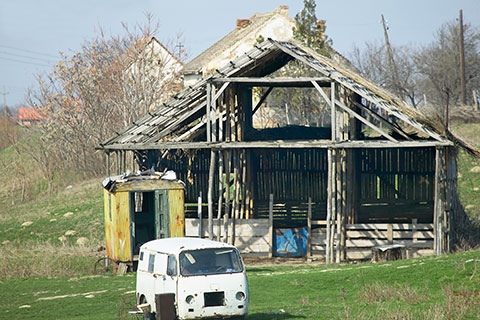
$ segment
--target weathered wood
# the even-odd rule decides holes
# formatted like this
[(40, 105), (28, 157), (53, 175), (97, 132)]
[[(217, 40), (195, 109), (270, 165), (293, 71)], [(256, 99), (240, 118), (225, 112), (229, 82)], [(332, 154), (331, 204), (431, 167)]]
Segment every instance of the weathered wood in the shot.
[(375, 131), (379, 133), (386, 138), (391, 141), (396, 143), (399, 141), (394, 138), (381, 129), (364, 118), (349, 108), (343, 105), (340, 101), (336, 100), (336, 105), (346, 112), (353, 116), (360, 121)]
[(228, 242), (228, 231), (227, 224), (229, 219), (230, 213), (230, 190), (231, 168), (231, 153), (229, 150), (225, 150), (227, 151), (224, 151), (225, 167), (225, 172), (226, 176), (225, 183), (225, 211), (224, 216), (227, 218), (224, 218), (225, 222), (225, 228), (224, 226), (225, 234), (225, 242)]
[(445, 227), (445, 222), (446, 196), (445, 184), (446, 180), (445, 163), (444, 159), (445, 157), (445, 153), (443, 148), (436, 148), (435, 173), (435, 185), (434, 206), (435, 246), (434, 250), (436, 255), (440, 255), (445, 253), (445, 233), (444, 235)]
[[(244, 236), (244, 240), (250, 237), (264, 237), (268, 243), (269, 229), (269, 219), (239, 219), (236, 223), (237, 235), (237, 239)], [(198, 233), (197, 231), (200, 226), (200, 220), (196, 218), (185, 218), (185, 235), (188, 237), (195, 237)], [(222, 229), (222, 233), (226, 231), (222, 221), (214, 220), (214, 226), (221, 225)], [(205, 229), (208, 227), (208, 222), (204, 218), (202, 221), (202, 228)], [(227, 229), (231, 228), (231, 222), (227, 227)]]
[[(222, 214), (223, 204), (223, 186), (224, 182), (223, 173), (223, 155), (221, 151), (218, 151), (218, 155), (219, 169), (218, 174), (219, 178), (218, 180), (219, 182), (218, 187), (217, 216), (217, 220), (220, 222)], [(217, 235), (217, 241), (220, 241), (221, 237), (221, 230), (220, 223), (218, 223), (217, 232), (216, 237)]]
[(260, 148), (275, 148), (288, 149), (317, 148), (324, 149), (328, 148), (337, 149), (351, 148), (354, 149), (359, 148), (363, 149), (400, 148), (417, 148), (440, 147), (453, 146), (453, 142), (419, 141), (399, 141), (396, 143), (389, 141), (380, 141), (376, 140), (368, 141), (352, 141), (334, 142), (327, 140), (319, 140), (313, 139), (311, 140), (284, 140), (262, 141), (255, 141), (219, 142), (215, 143), (201, 142), (166, 142), (136, 145), (137, 144), (121, 144), (117, 145), (113, 144), (105, 148), (105, 150), (148, 150), (171, 149), (229, 149)]
[(347, 230), (346, 234), (348, 239), (362, 238), (371, 239), (387, 239), (387, 241), (390, 236), (395, 242), (398, 239), (434, 239), (434, 231), (418, 231), (414, 233), (411, 231), (394, 231), (390, 234), (386, 231), (373, 230), (369, 231), (360, 231), (355, 230), (349, 231)]
[(262, 96), (257, 104), (254, 108), (252, 112), (252, 115), (259, 109), (270, 93), (273, 89), (273, 87), (269, 87), (265, 93)]
[(312, 87), (312, 81), (318, 85), (323, 86), (329, 86), (331, 82), (331, 79), (327, 77), (319, 77), (315, 78), (301, 77), (292, 78), (284, 77), (278, 77), (274, 78), (266, 77), (262, 78), (250, 77), (232, 77), (228, 78), (215, 78), (211, 80), (217, 83), (228, 82), (235, 83), (247, 86), (256, 87)]
[[(338, 140), (336, 134), (337, 133), (336, 126), (336, 117), (335, 98), (335, 82), (331, 82), (331, 90), (330, 94), (331, 94), (330, 100), (331, 116), (331, 139), (332, 141), (336, 141)], [(328, 101), (328, 99), (325, 100)]]
[(327, 240), (326, 251), (325, 259), (327, 264), (330, 263), (330, 246), (331, 230), (332, 208), (332, 164), (331, 166), (332, 160), (332, 149), (328, 149), (327, 154), (328, 171), (327, 184), (327, 205), (326, 228), (326, 236)]
[(207, 200), (208, 202), (208, 222), (209, 220), (208, 233), (209, 233), (208, 237), (211, 241), (214, 237), (213, 226), (213, 196), (214, 180), (215, 172), (216, 152), (212, 150), (211, 152), (210, 159), (209, 177), (208, 190)]
[(198, 218), (200, 222), (198, 225), (198, 237), (201, 238), (203, 237), (202, 220), (202, 194), (200, 191), (198, 198), (198, 207), (197, 205)]
[(207, 124), (206, 134), (207, 142), (211, 142), (212, 141), (211, 130), (211, 93), (212, 85), (211, 83), (207, 83), (206, 88), (206, 106), (205, 104), (206, 109), (205, 111), (206, 117), (206, 126)]
[(312, 254), (311, 248), (312, 240), (312, 202), (311, 197), (309, 197), (308, 204), (307, 224), (307, 257), (310, 258), (311, 258)]
[(358, 102), (354, 102), (355, 107), (356, 106), (369, 115), (374, 118), (378, 121), (383, 125), (394, 131), (406, 139), (412, 141), (413, 139), (408, 136), (401, 128), (391, 123), (383, 117), (362, 104)]
[(392, 244), (393, 242), (393, 228), (391, 224), (388, 224), (387, 227), (387, 239), (389, 244)]
[[(342, 150), (336, 150), (336, 156), (334, 161), (335, 171), (336, 179), (335, 177), (336, 189), (336, 193), (335, 197), (336, 201), (335, 211), (336, 219), (336, 252), (335, 259), (336, 263), (341, 263), (341, 232), (342, 230), (341, 225), (341, 221), (343, 213), (342, 200), (342, 196), (341, 192), (342, 188), (341, 162), (341, 156)], [(340, 138), (337, 133), (337, 138)]]
[[(373, 223), (371, 224), (347, 224), (345, 228), (349, 231), (354, 230), (373, 230), (386, 231), (389, 224), (385, 223)], [(413, 229), (413, 225), (405, 223), (400, 224), (398, 223), (393, 223), (389, 225), (391, 225), (393, 230), (399, 230), (408, 231)], [(420, 231), (425, 230), (433, 230), (434, 226), (433, 224), (417, 224), (415, 229)]]
[[(399, 119), (439, 141), (445, 141), (446, 139), (424, 125), (420, 124), (414, 119), (400, 111), (398, 107), (376, 94), (362, 85), (345, 76), (341, 73), (325, 64), (321, 63), (313, 63), (308, 59), (308, 55), (301, 54), (290, 47), (285, 46), (278, 42), (272, 40), (272, 42), (275, 46), (299, 60), (304, 62), (308, 65), (332, 79), (347, 88), (358, 94), (368, 101), (373, 103)], [(322, 59), (317, 54), (316, 59)]]
[[(371, 252), (371, 248), (355, 248), (351, 249), (347, 249), (346, 252), (347, 260), (370, 260), (372, 256)], [(411, 258), (429, 256), (434, 254), (433, 250), (429, 249), (419, 249), (413, 248), (415, 249), (407, 249), (407, 256)]]
[[(346, 248), (356, 248), (371, 247), (392, 244), (386, 239), (351, 239), (346, 241)], [(424, 248), (433, 249), (434, 240), (423, 240), (419, 241), (414, 239), (395, 239), (394, 243), (402, 244), (407, 247), (418, 248)]]
[(240, 157), (241, 169), (241, 189), (242, 195), (241, 200), (241, 210), (240, 215), (241, 219), (244, 219), (246, 214), (247, 209), (246, 208), (247, 204), (246, 200), (247, 196), (246, 190), (247, 182), (247, 173), (246, 166), (247, 168), (246, 157), (246, 151), (242, 149)]
[(269, 239), (270, 249), (269, 256), (270, 258), (273, 257), (273, 247), (274, 239), (273, 220), (273, 200), (274, 202), (273, 194), (270, 194), (269, 201)]
[[(214, 85), (212, 85), (211, 88), (211, 93), (212, 97), (210, 102), (211, 102), (210, 114), (211, 126), (211, 141), (216, 143), (217, 139), (217, 119), (216, 104), (217, 100), (215, 98), (215, 93), (216, 89)], [(221, 119), (218, 120), (221, 121)]]

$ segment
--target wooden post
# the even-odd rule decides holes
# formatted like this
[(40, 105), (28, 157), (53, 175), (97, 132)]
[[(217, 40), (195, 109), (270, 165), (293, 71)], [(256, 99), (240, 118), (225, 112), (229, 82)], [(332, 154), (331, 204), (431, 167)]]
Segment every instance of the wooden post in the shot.
[(230, 150), (226, 150), (224, 155), (225, 171), (225, 177), (226, 175), (225, 184), (225, 190), (226, 188), (225, 197), (225, 203), (224, 224), (225, 238), (225, 242), (228, 242), (228, 223), (230, 212), (230, 186), (231, 172), (230, 167), (231, 169), (230, 163), (231, 161)]
[(197, 208), (197, 212), (199, 221), (198, 228), (198, 237), (201, 238), (202, 238), (203, 233), (202, 226), (202, 194), (201, 190), (198, 197)]
[(211, 85), (211, 89), (210, 91), (211, 97), (210, 101), (211, 105), (210, 111), (211, 127), (211, 141), (216, 143), (217, 139), (217, 120), (216, 103), (215, 94), (216, 90), (214, 85)]
[(341, 198), (342, 208), (340, 224), (341, 225), (340, 236), (340, 260), (344, 262), (345, 258), (346, 233), (345, 229), (347, 212), (347, 177), (348, 179), (347, 172), (347, 150), (343, 148), (341, 155), (341, 170), (342, 174), (341, 185)]
[(223, 156), (222, 151), (219, 150), (218, 153), (219, 170), (218, 171), (219, 177), (218, 194), (217, 223), (218, 223), (217, 230), (217, 241), (220, 241), (221, 237), (221, 216), (222, 212), (223, 188), (224, 183), (223, 182)]
[(458, 194), (456, 190), (458, 184), (457, 177), (457, 160), (455, 148), (451, 147), (446, 149), (446, 164), (447, 168), (446, 183), (446, 201), (447, 209), (446, 207), (447, 217), (446, 225), (447, 239), (447, 243), (446, 252), (451, 252), (455, 238), (454, 228), (455, 218), (455, 213), (460, 211), (459, 206), (461, 205), (459, 201)]
[(435, 181), (434, 215), (434, 232), (435, 236), (434, 247), (434, 251), (436, 255), (440, 255), (444, 253), (443, 242), (444, 239), (443, 228), (444, 223), (443, 222), (445, 207), (445, 193), (444, 184), (445, 180), (444, 173), (444, 166), (443, 157), (444, 155), (443, 148), (437, 146), (436, 150)]
[(328, 166), (327, 175), (327, 209), (326, 224), (325, 257), (325, 261), (328, 265), (330, 262), (330, 247), (331, 229), (332, 207), (332, 193), (333, 195), (332, 188), (332, 150), (330, 147), (327, 151), (327, 168)]
[(335, 224), (337, 213), (337, 200), (336, 202), (337, 192), (336, 188), (337, 172), (336, 164), (337, 158), (337, 150), (333, 149), (332, 152), (332, 160), (331, 167), (332, 165), (331, 186), (331, 193), (332, 191), (331, 200), (331, 205), (332, 209), (331, 222), (330, 245), (330, 263), (334, 263), (334, 248), (336, 236), (336, 224)]
[(336, 243), (336, 257), (335, 259), (336, 263), (340, 263), (341, 253), (340, 255), (341, 249), (341, 217), (343, 213), (341, 193), (342, 182), (341, 169), (341, 150), (336, 150), (335, 164), (336, 178), (336, 193), (335, 191), (336, 199), (336, 205), (335, 209), (336, 221), (336, 233), (335, 237), (337, 242)]
[(337, 140), (336, 133), (336, 120), (335, 93), (335, 82), (332, 81), (331, 84), (331, 100), (330, 104), (331, 110), (331, 137), (332, 141), (336, 141)]
[(311, 259), (312, 257), (312, 209), (312, 199), (310, 196), (308, 199), (308, 206), (307, 225), (307, 259)]
[(241, 201), (241, 208), (240, 215), (241, 219), (244, 219), (246, 214), (246, 205), (247, 207), (246, 197), (247, 193), (246, 192), (247, 181), (246, 160), (246, 150), (242, 148), (240, 155), (241, 181), (241, 190), (242, 194)]
[(106, 154), (106, 176), (109, 177), (111, 176), (110, 165), (110, 151), (107, 151)]
[(207, 83), (206, 86), (206, 134), (207, 142), (211, 142), (211, 118), (210, 120), (211, 112), (211, 87), (212, 87), (211, 83)]
[(387, 225), (387, 240), (389, 244), (393, 244), (393, 227), (391, 223), (390, 223), (388, 224)]
[(213, 149), (211, 150), (210, 163), (209, 173), (208, 192), (207, 198), (208, 204), (208, 230), (209, 234), (208, 237), (211, 241), (214, 237), (213, 230), (213, 195), (214, 181), (215, 171), (214, 173), (216, 157), (216, 153)]
[(413, 218), (415, 219), (412, 219), (412, 236), (413, 234), (412, 241), (413, 243), (417, 242), (418, 238), (417, 237), (417, 223), (418, 219), (417, 218)]
[(269, 257), (272, 258), (273, 256), (274, 237), (273, 220), (273, 204), (274, 198), (273, 194), (270, 194), (269, 199), (269, 240), (270, 248)]

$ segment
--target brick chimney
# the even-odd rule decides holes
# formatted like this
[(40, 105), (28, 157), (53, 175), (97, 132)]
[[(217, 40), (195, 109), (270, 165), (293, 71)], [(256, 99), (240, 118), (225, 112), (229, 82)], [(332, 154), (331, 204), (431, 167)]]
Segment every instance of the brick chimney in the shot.
[(249, 24), (250, 26), (251, 21), (248, 19), (237, 19), (236, 22), (236, 28), (237, 30), (242, 29), (248, 27)]
[(281, 6), (280, 6), (276, 9), (274, 10), (278, 13), (283, 15), (288, 16), (288, 12), (289, 6), (283, 5)]

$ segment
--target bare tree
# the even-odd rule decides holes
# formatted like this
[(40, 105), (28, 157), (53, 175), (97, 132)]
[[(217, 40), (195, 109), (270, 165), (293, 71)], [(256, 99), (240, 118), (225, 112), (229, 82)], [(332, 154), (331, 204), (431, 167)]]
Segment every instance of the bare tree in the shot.
[[(107, 37), (100, 28), (97, 38), (83, 44), (81, 51), (69, 57), (62, 54), (62, 58), (51, 73), (46, 77), (38, 77), (38, 89), (29, 93), (29, 103), (40, 111), (45, 119), (36, 128), (39, 132), (42, 147), (35, 149), (35, 158), (42, 166), (45, 173), (49, 172), (45, 178), (50, 179), (56, 170), (71, 170), (85, 176), (97, 175), (103, 172), (103, 158), (94, 148), (100, 143), (120, 130), (129, 125), (139, 117), (160, 106), (168, 96), (179, 91), (181, 85), (180, 76), (183, 66), (180, 60), (171, 53), (175, 50), (173, 41), (169, 44), (170, 50), (153, 37), (158, 31), (158, 24), (153, 24), (151, 15), (147, 15), (147, 23), (143, 26), (137, 26), (131, 30), (124, 24), (125, 34), (121, 36)], [(182, 52), (183, 60), (187, 56)]]
[[(418, 71), (422, 76), (418, 84), (422, 91), (435, 104), (443, 106), (445, 102), (445, 90), (448, 88), (451, 103), (456, 104), (460, 103), (461, 89), (460, 60), (460, 36), (459, 25), (455, 22), (447, 22), (436, 33), (434, 41), (430, 44), (422, 48), (415, 56), (415, 61)], [(464, 27), (465, 67), (467, 92), (472, 92), (472, 90), (480, 88), (480, 31), (475, 27), (467, 23)], [(473, 96), (469, 95), (467, 103), (472, 103)]]
[(419, 79), (415, 62), (412, 57), (416, 53), (415, 49), (408, 45), (402, 46), (392, 46), (393, 62), (395, 63), (396, 75), (391, 72), (390, 61), (388, 55), (387, 49), (383, 43), (375, 42), (366, 42), (365, 49), (361, 50), (355, 46), (351, 55), (352, 62), (365, 77), (375, 82), (408, 102), (413, 106), (416, 107), (418, 103), (419, 91), (416, 85)]

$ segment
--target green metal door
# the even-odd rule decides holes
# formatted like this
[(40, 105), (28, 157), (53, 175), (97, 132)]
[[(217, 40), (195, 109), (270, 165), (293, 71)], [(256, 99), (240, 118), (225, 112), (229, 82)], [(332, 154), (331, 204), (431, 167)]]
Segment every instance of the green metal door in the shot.
[(156, 190), (155, 193), (155, 234), (157, 239), (167, 238), (171, 236), (169, 231), (170, 229), (169, 223), (170, 219), (169, 214), (168, 190)]

